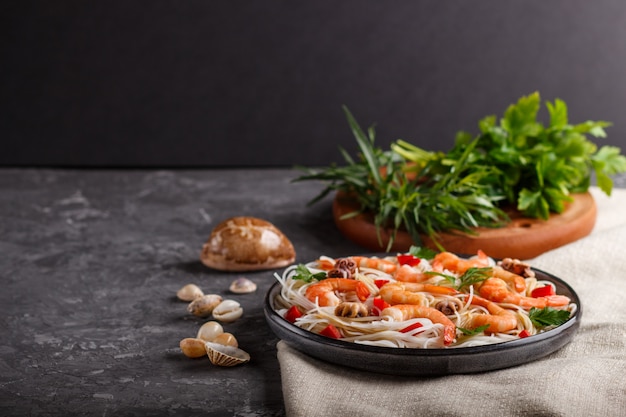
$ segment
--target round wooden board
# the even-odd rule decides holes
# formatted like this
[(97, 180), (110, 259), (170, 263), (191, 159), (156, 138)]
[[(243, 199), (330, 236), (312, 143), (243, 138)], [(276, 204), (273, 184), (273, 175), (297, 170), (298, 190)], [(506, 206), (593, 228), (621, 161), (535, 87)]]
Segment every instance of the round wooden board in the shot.
[[(594, 200), (590, 193), (572, 194), (573, 200), (561, 214), (553, 214), (547, 221), (522, 217), (516, 210), (508, 212), (511, 222), (502, 228), (476, 228), (477, 235), (461, 233), (439, 233), (438, 241), (446, 250), (457, 253), (471, 255), (480, 250), (495, 258), (505, 258), (530, 259), (548, 251), (572, 242), (588, 235), (596, 224), (597, 208)], [(358, 204), (344, 193), (337, 193), (333, 202), (333, 217), (338, 228), (342, 234), (357, 244), (375, 252), (385, 252), (392, 230), (381, 229), (380, 233), (382, 245), (378, 238), (372, 215), (362, 214), (342, 220), (341, 217), (359, 209)], [(389, 252), (406, 252), (414, 242), (407, 232), (399, 231)], [(422, 236), (424, 246), (437, 249), (431, 239)]]

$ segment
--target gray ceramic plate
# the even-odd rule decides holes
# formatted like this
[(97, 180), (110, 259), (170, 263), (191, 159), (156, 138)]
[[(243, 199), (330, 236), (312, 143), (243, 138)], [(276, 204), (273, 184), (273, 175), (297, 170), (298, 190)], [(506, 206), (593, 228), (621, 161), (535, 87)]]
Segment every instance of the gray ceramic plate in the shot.
[(334, 364), (346, 366), (366, 371), (395, 375), (428, 376), (483, 372), (506, 368), (538, 360), (558, 350), (570, 341), (579, 327), (582, 314), (582, 309), (578, 295), (566, 282), (548, 273), (534, 269), (537, 278), (551, 281), (556, 285), (557, 293), (568, 296), (579, 307), (566, 323), (554, 329), (527, 338), (495, 344), (475, 347), (435, 349), (390, 348), (362, 345), (329, 338), (306, 331), (290, 323), (278, 314), (274, 308), (274, 300), (281, 290), (278, 282), (273, 285), (265, 296), (264, 311), (267, 322), (274, 333), (292, 347), (311, 356)]

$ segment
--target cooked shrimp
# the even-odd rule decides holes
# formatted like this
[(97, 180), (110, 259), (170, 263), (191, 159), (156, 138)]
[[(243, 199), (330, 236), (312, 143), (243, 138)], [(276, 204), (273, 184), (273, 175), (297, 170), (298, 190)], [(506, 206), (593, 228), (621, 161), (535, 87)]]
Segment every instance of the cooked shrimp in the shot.
[(366, 300), (370, 293), (366, 285), (362, 282), (354, 279), (338, 278), (329, 278), (313, 284), (308, 287), (305, 294), (308, 299), (313, 302), (317, 299), (320, 306), (337, 306), (341, 301), (334, 292), (356, 292), (357, 297), (362, 301)]
[(444, 295), (453, 295), (459, 292), (453, 288), (434, 285), (420, 283), (398, 282), (391, 282), (384, 285), (380, 288), (379, 294), (383, 300), (390, 304), (410, 304), (419, 305), (423, 303), (425, 297), (419, 292), (426, 292)]
[(521, 276), (512, 272), (506, 270), (501, 267), (493, 267), (492, 271), (493, 277), (499, 278), (503, 280), (513, 287), (517, 292), (523, 292), (526, 288), (526, 283), (525, 279)]
[(469, 259), (463, 259), (450, 252), (442, 252), (437, 254), (433, 259), (432, 266), (434, 270), (440, 272), (444, 270), (447, 270), (461, 274), (466, 272), (470, 268), (474, 267), (478, 268), (491, 266), (491, 260), (483, 251), (479, 250), (476, 257)]
[(484, 307), (488, 310), (490, 314), (479, 314), (474, 316), (470, 324), (473, 329), (481, 326), (488, 325), (489, 327), (483, 331), (487, 334), (507, 332), (516, 328), (518, 323), (516, 317), (512, 312), (501, 307), (495, 303), (483, 298), (477, 296), (473, 296), (471, 304)]
[(401, 266), (395, 271), (394, 278), (399, 281), (406, 282), (422, 282), (429, 279), (430, 276), (406, 264)]
[(333, 260), (325, 258), (321, 258), (316, 261), (316, 265), (319, 269), (327, 271), (333, 269), (335, 265), (335, 263)]
[(399, 304), (384, 309), (381, 313), (381, 317), (388, 317), (396, 321), (405, 321), (414, 318), (426, 318), (437, 324), (442, 324), (444, 327), (444, 344), (449, 345), (454, 341), (456, 334), (456, 325), (444, 314), (438, 310), (431, 307), (408, 304)]
[(529, 309), (533, 307), (539, 308), (550, 307), (565, 307), (570, 303), (570, 299), (562, 295), (557, 295), (533, 298), (524, 296), (510, 290), (505, 281), (499, 278), (490, 278), (483, 282), (479, 289), (480, 295), (488, 300), (500, 303), (509, 303), (518, 305), (525, 309)]
[(378, 258), (374, 258), (358, 256), (353, 256), (351, 257), (359, 267), (366, 268), (376, 269), (388, 273), (392, 273), (397, 269), (397, 264), (388, 260)]

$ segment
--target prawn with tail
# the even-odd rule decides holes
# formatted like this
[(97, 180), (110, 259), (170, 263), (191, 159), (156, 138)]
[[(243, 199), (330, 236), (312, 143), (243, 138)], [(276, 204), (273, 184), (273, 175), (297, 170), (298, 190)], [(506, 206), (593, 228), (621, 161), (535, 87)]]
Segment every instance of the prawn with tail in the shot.
[[(381, 258), (358, 256), (353, 256), (344, 259), (352, 260), (360, 268), (366, 268), (375, 269), (390, 274), (394, 272), (398, 267), (397, 263)], [(317, 260), (317, 267), (327, 271), (335, 268), (336, 263), (329, 259), (321, 258)]]
[(415, 318), (423, 318), (428, 319), (433, 323), (443, 325), (443, 339), (444, 345), (448, 346), (454, 342), (456, 335), (456, 326), (445, 314), (434, 308), (425, 306), (409, 304), (398, 304), (384, 309), (381, 313), (382, 317), (390, 318), (394, 321), (404, 321)]
[(469, 268), (482, 268), (492, 266), (493, 262), (484, 252), (479, 250), (476, 257), (468, 259), (464, 259), (450, 252), (441, 252), (436, 255), (433, 260), (432, 263), (433, 270), (440, 272), (444, 270), (447, 270), (461, 274), (466, 272)]
[(495, 277), (491, 277), (483, 282), (479, 289), (479, 294), (488, 300), (499, 303), (508, 303), (517, 305), (526, 310), (533, 308), (543, 308), (547, 307), (564, 308), (568, 306), (571, 300), (567, 297), (562, 295), (556, 295), (540, 297), (527, 297), (511, 290), (503, 279)]
[(390, 304), (408, 304), (419, 305), (424, 303), (424, 295), (419, 293), (426, 292), (441, 295), (453, 295), (458, 294), (458, 291), (452, 288), (448, 287), (426, 284), (421, 283), (401, 282), (391, 282), (384, 285), (379, 289), (379, 294), (383, 300)]
[(417, 270), (410, 266), (405, 264), (397, 268), (393, 276), (397, 281), (408, 282), (422, 282), (427, 280), (431, 277), (429, 275)]
[(498, 266), (492, 268), (492, 276), (496, 278), (500, 278), (508, 284), (519, 293), (526, 289), (526, 283), (525, 279), (521, 276)]
[(504, 333), (517, 328), (518, 321), (514, 313), (501, 307), (497, 304), (488, 300), (477, 296), (473, 296), (470, 304), (485, 307), (490, 314), (478, 314), (472, 317), (470, 324), (470, 328), (476, 328), (487, 325), (489, 327), (484, 330), (484, 334)]
[(320, 306), (324, 307), (329, 306), (336, 306), (342, 301), (335, 293), (355, 292), (357, 297), (360, 301), (364, 301), (369, 297), (370, 292), (367, 286), (362, 282), (357, 280), (344, 278), (328, 278), (311, 285), (306, 289), (305, 296), (312, 302), (318, 302)]
[(391, 274), (397, 269), (398, 265), (394, 262), (385, 259), (357, 256), (352, 256), (352, 258), (360, 268), (366, 268), (375, 269), (387, 273)]

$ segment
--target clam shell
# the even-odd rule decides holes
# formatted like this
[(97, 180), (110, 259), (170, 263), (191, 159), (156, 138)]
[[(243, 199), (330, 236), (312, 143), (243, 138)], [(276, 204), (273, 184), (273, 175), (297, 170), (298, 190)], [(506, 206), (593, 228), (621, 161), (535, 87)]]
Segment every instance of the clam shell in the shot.
[(250, 293), (256, 291), (257, 285), (252, 281), (244, 277), (241, 277), (232, 282), (229, 288), (231, 292), (239, 294)]
[(207, 342), (213, 341), (215, 339), (219, 336), (224, 333), (222, 325), (217, 322), (213, 321), (208, 321), (200, 327), (196, 336), (197, 339), (201, 339)]
[(234, 300), (226, 299), (228, 300), (224, 300), (213, 309), (212, 314), (215, 319), (224, 322), (232, 322), (236, 320), (242, 316), (243, 310), (238, 302)]
[(228, 271), (246, 271), (270, 269), (288, 266), (295, 261), (295, 250), (292, 243), (281, 231), (268, 221), (254, 217), (240, 216), (224, 220), (213, 229), (209, 238), (203, 246), (200, 256), (201, 261), (207, 266), (214, 269)]
[(180, 288), (177, 292), (177, 297), (181, 300), (190, 302), (204, 295), (203, 291), (195, 284), (188, 284)]
[(219, 366), (225, 366), (227, 367), (234, 366), (248, 362), (250, 359), (250, 355), (246, 352), (236, 347), (218, 344), (219, 343), (205, 342), (205, 348), (208, 356), (212, 364)]
[(215, 294), (206, 294), (193, 300), (187, 307), (187, 311), (192, 314), (199, 317), (208, 317), (213, 311), (222, 301), (222, 296)]
[(194, 338), (186, 338), (180, 341), (179, 346), (181, 350), (184, 355), (190, 358), (198, 358), (206, 355), (206, 348), (204, 345), (205, 341), (200, 339)]

